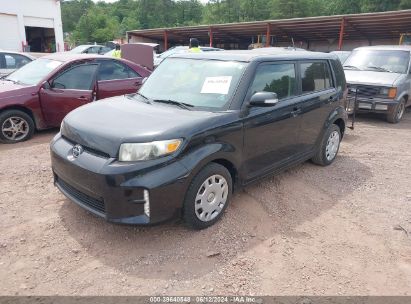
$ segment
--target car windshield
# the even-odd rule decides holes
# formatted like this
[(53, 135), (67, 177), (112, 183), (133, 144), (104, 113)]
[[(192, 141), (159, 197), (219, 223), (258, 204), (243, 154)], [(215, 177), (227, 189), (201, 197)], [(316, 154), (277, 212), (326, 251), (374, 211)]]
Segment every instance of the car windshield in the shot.
[(54, 60), (46, 59), (38, 59), (31, 62), (17, 70), (5, 78), (6, 79), (18, 83), (28, 85), (33, 85), (37, 84), (52, 71), (54, 70), (62, 64), (62, 62)]
[(195, 107), (216, 110), (224, 108), (230, 100), (245, 69), (247, 64), (243, 62), (194, 59), (168, 58), (157, 68), (144, 84), (139, 93), (151, 100), (170, 100), (189, 105)]
[(363, 70), (381, 72), (402, 73), (402, 74), (406, 73), (409, 65), (410, 52), (406, 51), (396, 50), (355, 50), (351, 55), (344, 63), (344, 67), (349, 69), (351, 68), (359, 70)]

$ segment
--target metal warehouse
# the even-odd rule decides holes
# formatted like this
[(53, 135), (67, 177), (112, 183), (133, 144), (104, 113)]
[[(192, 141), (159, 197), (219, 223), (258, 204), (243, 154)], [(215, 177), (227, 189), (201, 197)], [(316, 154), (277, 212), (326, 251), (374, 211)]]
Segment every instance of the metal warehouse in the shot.
[(142, 42), (158, 42), (163, 50), (176, 45), (187, 45), (190, 37), (195, 37), (199, 39), (202, 45), (207, 45), (229, 49), (247, 49), (250, 44), (259, 42), (266, 46), (294, 46), (316, 51), (351, 50), (356, 47), (360, 46), (384, 44), (398, 44), (402, 33), (411, 32), (411, 10), (402, 10), (377, 13), (342, 15), (287, 19), (237, 23), (165, 28), (134, 30), (127, 32), (129, 43)]

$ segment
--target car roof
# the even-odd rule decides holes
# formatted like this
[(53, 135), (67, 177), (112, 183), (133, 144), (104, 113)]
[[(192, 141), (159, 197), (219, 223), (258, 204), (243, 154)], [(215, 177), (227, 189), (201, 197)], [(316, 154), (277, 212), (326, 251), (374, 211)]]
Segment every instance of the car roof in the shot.
[(262, 51), (257, 52), (249, 50), (241, 51), (237, 50), (235, 51), (213, 52), (189, 53), (183, 53), (171, 55), (170, 58), (204, 59), (214, 60), (233, 61), (240, 61), (244, 62), (259, 61), (280, 60), (315, 59), (337, 59), (337, 56), (334, 54), (330, 54), (318, 52), (307, 52), (309, 51), (300, 52), (285, 50), (281, 52), (277, 51), (273, 52), (269, 50), (265, 53)]
[(0, 49), (0, 53), (4, 53), (15, 54), (24, 56), (32, 59), (36, 59), (37, 58), (27, 53), (18, 52), (14, 51), (11, 51)]
[(41, 58), (59, 61), (64, 62), (72, 61), (73, 60), (86, 59), (90, 59), (105, 58), (104, 56), (96, 54), (79, 54), (67, 52), (61, 52), (59, 53), (55, 53), (41, 57)]
[(381, 45), (379, 46), (369, 46), (356, 48), (355, 50), (396, 50), (411, 51), (411, 45)]

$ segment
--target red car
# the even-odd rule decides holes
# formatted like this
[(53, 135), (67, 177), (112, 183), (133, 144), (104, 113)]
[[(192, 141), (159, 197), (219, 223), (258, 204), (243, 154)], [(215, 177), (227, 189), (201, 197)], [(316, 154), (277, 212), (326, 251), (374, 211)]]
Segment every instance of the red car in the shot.
[(148, 77), (151, 73), (148, 69), (126, 60), (96, 55), (66, 54), (55, 54), (43, 57), (28, 64), (4, 78), (0, 79), (0, 141), (4, 143), (15, 143), (29, 139), (35, 131), (59, 126), (62, 120), (69, 112), (78, 107), (93, 101), (114, 96), (137, 92), (142, 84), (144, 78)]

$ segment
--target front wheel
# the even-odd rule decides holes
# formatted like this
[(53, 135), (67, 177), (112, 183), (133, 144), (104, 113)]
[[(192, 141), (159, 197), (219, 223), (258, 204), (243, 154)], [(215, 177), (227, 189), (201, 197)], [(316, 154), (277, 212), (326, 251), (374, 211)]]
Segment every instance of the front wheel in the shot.
[(389, 107), (387, 115), (387, 121), (391, 123), (399, 123), (401, 120), (405, 112), (405, 100), (403, 99), (397, 104)]
[(317, 150), (315, 155), (312, 159), (313, 163), (323, 166), (327, 166), (331, 164), (335, 159), (338, 153), (340, 145), (341, 139), (341, 133), (340, 129), (337, 125), (333, 124), (328, 127), (324, 135)]
[(215, 163), (211, 163), (202, 169), (193, 179), (186, 194), (183, 209), (183, 217), (188, 226), (195, 229), (204, 229), (216, 223), (222, 216), (230, 200), (232, 191), (232, 179), (228, 170), (223, 166)]
[(31, 117), (27, 114), (19, 110), (8, 110), (0, 113), (0, 142), (7, 143), (16, 143), (21, 142), (27, 140), (32, 137), (35, 128), (34, 123)]

